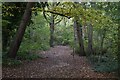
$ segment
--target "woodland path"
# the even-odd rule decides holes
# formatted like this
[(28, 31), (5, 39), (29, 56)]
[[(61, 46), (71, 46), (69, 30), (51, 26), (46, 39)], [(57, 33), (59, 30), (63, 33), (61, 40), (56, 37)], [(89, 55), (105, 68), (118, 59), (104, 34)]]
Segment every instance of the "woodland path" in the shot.
[(45, 58), (42, 59), (40, 58), (36, 60), (28, 62), (24, 62), (24, 64), (19, 66), (20, 67), (11, 68), (7, 68), (3, 67), (3, 73), (3, 77), (10, 78), (8, 77), (17, 78), (115, 78), (114, 73), (104, 73), (94, 72), (91, 67), (89, 63), (87, 58), (85, 57), (81, 57), (77, 55), (74, 56), (74, 59), (72, 55), (71, 56), (72, 50), (67, 46), (55, 46), (54, 48), (50, 48), (50, 50), (46, 51), (39, 52), (38, 54), (42, 56), (43, 57)]

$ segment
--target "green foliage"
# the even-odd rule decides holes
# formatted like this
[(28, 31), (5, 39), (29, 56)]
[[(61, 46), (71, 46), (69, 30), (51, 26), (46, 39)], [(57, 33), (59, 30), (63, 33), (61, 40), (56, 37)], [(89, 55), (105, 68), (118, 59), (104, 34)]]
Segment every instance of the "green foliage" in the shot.
[(14, 2), (16, 3), (12, 2), (14, 3), (5, 2), (3, 3), (2, 4), (2, 34), (3, 32), (2, 36), (3, 50), (3, 52), (7, 51), (9, 50), (7, 50), (10, 45), (11, 40), (14, 38), (16, 31), (17, 30), (21, 20), (23, 14), (25, 9), (26, 3), (21, 3), (17, 2), (19, 3)]
[(74, 39), (73, 32), (73, 25), (69, 24), (72, 23), (71, 19), (70, 21), (65, 22), (63, 21), (57, 25), (55, 27), (55, 35), (54, 33), (55, 39), (55, 44), (64, 45), (72, 45), (73, 43), (73, 37)]
[[(72, 17), (69, 20), (65, 18), (59, 24), (55, 25), (54, 42), (54, 44), (59, 45), (69, 45), (73, 48), (75, 48), (75, 52), (79, 54), (80, 50), (78, 44), (74, 45), (73, 23), (72, 18), (79, 20), (79, 21), (82, 25), (83, 26), (88, 23), (90, 22), (92, 24), (93, 28), (93, 49), (94, 53), (89, 56), (88, 56), (93, 65), (95, 71), (99, 71), (101, 72), (105, 71), (107, 72), (112, 71), (117, 69), (117, 59), (118, 47), (117, 49), (118, 41), (118, 35), (117, 37), (118, 31), (118, 26), (119, 22), (118, 21), (120, 17), (119, 16), (119, 12), (118, 8), (119, 4), (117, 3), (89, 3), (91, 4), (85, 3), (86, 4), (80, 3), (66, 2), (64, 3), (60, 3), (60, 5), (52, 7), (51, 6), (49, 10), (45, 10), (47, 14), (46, 14), (48, 17), (49, 12), (58, 13), (64, 15), (62, 16)], [(49, 43), (50, 30), (50, 26), (48, 25), (41, 12), (37, 11), (37, 15), (32, 15), (31, 23), (28, 25), (24, 35), (24, 38), (20, 46), (19, 52), (18, 53), (16, 58), (20, 60), (16, 60), (8, 59), (7, 54), (3, 53), (3, 65), (13, 66), (14, 65), (20, 65), (21, 63), (20, 59), (21, 60), (33, 60), (39, 58), (39, 57), (36, 52), (36, 51), (41, 50), (46, 50), (50, 48)], [(10, 3), (10, 7), (9, 5), (8, 7), (9, 3), (4, 3), (2, 8), (3, 12), (2, 18), (3, 17), (2, 23), (3, 23), (2, 27), (3, 31), (3, 45), (4, 49), (3, 50), (7, 48), (15, 33), (17, 29), (22, 16), (24, 11), (24, 4), (20, 3)], [(88, 44), (88, 40), (88, 36), (86, 36), (87, 38), (83, 38), (84, 42), (85, 50), (87, 50)], [(101, 46), (102, 39), (103, 35), (105, 35), (103, 43), (103, 46)], [(62, 17), (57, 17), (58, 21)], [(89, 35), (87, 33), (84, 35)], [(106, 52), (103, 51), (106, 49)], [(41, 11), (43, 10), (39, 8)], [(49, 9), (47, 8), (46, 8), (44, 9)]]
[[(91, 56), (90, 59), (92, 62), (92, 66), (94, 71), (101, 72), (109, 72), (116, 71), (118, 68), (118, 61), (113, 57), (111, 56), (107, 56), (109, 55), (111, 54), (106, 54), (108, 55), (106, 56)], [(99, 62), (99, 57), (100, 57), (100, 61)]]
[(8, 20), (2, 20), (2, 26), (5, 27), (10, 23)]
[(37, 16), (34, 16), (34, 13), (32, 17), (33, 24), (31, 24), (27, 27), (26, 32), (24, 36), (24, 38), (20, 47), (19, 52), (22, 53), (29, 53), (30, 51), (45, 50), (49, 49), (49, 27), (47, 25), (45, 20), (44, 19), (44, 18), (40, 12), (39, 11)]
[[(37, 53), (36, 51), (42, 50), (46, 50), (50, 48), (49, 43), (49, 27), (47, 25), (45, 20), (44, 19), (44, 18), (40, 12), (39, 11), (37, 16), (36, 17), (33, 13), (32, 19), (33, 23), (28, 26), (27, 27), (26, 31), (25, 32), (24, 37), (21, 44), (15, 60), (11, 59), (10, 60), (7, 56), (8, 54), (3, 53), (4, 55), (3, 60), (4, 58), (3, 62), (3, 65), (10, 66), (16, 66), (21, 64), (21, 60), (34, 60), (38, 58), (40, 58), (40, 57)], [(6, 24), (10, 22), (4, 20), (3, 22), (6, 23)], [(5, 24), (3, 25), (7, 26)], [(4, 29), (5, 31), (5, 28)]]
[(2, 65), (8, 67), (15, 67), (21, 65), (23, 63), (19, 60), (17, 60), (8, 58), (4, 58), (2, 61)]
[(79, 45), (77, 45), (73, 48), (75, 48), (75, 52), (76, 54), (80, 54), (80, 49)]
[(16, 59), (12, 59), (7, 57), (6, 58), (4, 57), (2, 61), (2, 65), (8, 67), (16, 67), (22, 64), (22, 60), (29, 60), (27, 61), (38, 59), (36, 58), (41, 58), (36, 54), (30, 53), (32, 54), (24, 53), (18, 53)]
[(34, 53), (22, 52), (20, 54), (20, 51), (17, 55), (17, 58), (21, 60), (34, 60), (41, 57), (38, 56), (40, 55), (38, 55)]
[(40, 57), (37, 53), (33, 52), (34, 53), (22, 52), (18, 52), (18, 53), (15, 59), (13, 59), (9, 58), (7, 53), (3, 53), (2, 58), (2, 65), (6, 67), (16, 67), (20, 65), (21, 65), (23, 60), (28, 60), (26, 61), (34, 60), (40, 58)]

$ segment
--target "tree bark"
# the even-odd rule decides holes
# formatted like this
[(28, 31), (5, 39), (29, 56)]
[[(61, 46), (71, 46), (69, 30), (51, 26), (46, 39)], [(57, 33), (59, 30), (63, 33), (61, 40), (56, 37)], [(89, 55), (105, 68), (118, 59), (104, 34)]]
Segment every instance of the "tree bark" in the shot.
[(106, 29), (102, 30), (103, 34), (102, 32), (101, 41), (101, 50), (100, 54), (102, 54), (104, 52), (103, 49), (104, 40), (106, 33)]
[(54, 47), (53, 41), (54, 43), (54, 16), (55, 15), (51, 14), (51, 18), (50, 25), (50, 47)]
[(77, 52), (76, 51), (76, 47), (78, 42), (77, 33), (77, 28), (76, 30), (77, 26), (76, 22), (75, 20), (73, 25), (74, 35), (74, 40), (73, 49), (73, 53)]
[(74, 33), (74, 42), (76, 45), (78, 41), (77, 34), (77, 25), (75, 20), (74, 22), (74, 27), (73, 25)]
[[(117, 57), (118, 60), (118, 74), (120, 74), (120, 24), (118, 27), (118, 56), (117, 54), (118, 58)], [(120, 23), (120, 20), (117, 22)], [(119, 3), (120, 3), (120, 2), (119, 1)], [(120, 5), (119, 4), (119, 6), (120, 6)], [(119, 77), (120, 79), (120, 76)]]
[(32, 2), (28, 2), (26, 8), (25, 13), (24, 11), (23, 17), (19, 26), (19, 28), (16, 35), (14, 40), (11, 45), (8, 53), (10, 58), (15, 58), (17, 54), (19, 48), (23, 37), (25, 32), (25, 30), (27, 26), (27, 24), (31, 18), (32, 9), (31, 11), (31, 9), (34, 5), (34, 3)]
[(80, 53), (79, 56), (85, 56), (84, 45), (82, 37), (82, 28), (81, 24), (76, 21), (75, 20), (77, 34), (79, 45), (80, 49)]
[(88, 52), (87, 50), (88, 55), (93, 54), (93, 46), (92, 48), (93, 42), (93, 37), (92, 39), (93, 35), (93, 28), (92, 24), (89, 24), (88, 27)]

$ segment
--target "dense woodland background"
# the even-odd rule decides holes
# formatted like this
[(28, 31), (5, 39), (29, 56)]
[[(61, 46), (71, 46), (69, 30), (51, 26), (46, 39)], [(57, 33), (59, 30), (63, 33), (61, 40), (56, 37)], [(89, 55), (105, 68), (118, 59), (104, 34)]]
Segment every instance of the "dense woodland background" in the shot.
[(89, 60), (93, 66), (96, 71), (105, 72), (107, 72), (118, 71), (119, 51), (118, 52), (119, 47), (118, 46), (120, 42), (118, 36), (119, 36), (118, 32), (120, 28), (119, 29), (120, 11), (120, 3), (118, 2), (81, 2), (83, 3), (75, 2), (55, 2), (49, 3), (51, 2), (30, 3), (31, 2), (25, 3), (18, 3), (20, 2), (13, 3), (15, 2), (9, 3), (6, 2), (2, 4), (2, 40), (3, 50), (2, 52), (3, 66), (18, 66), (23, 63), (21, 62), (24, 60), (33, 60), (41, 57), (36, 54), (38, 51), (42, 51), (49, 50), (49, 48), (58, 45), (70, 46), (73, 50), (73, 51), (72, 55), (77, 54), (80, 56), (86, 56)]

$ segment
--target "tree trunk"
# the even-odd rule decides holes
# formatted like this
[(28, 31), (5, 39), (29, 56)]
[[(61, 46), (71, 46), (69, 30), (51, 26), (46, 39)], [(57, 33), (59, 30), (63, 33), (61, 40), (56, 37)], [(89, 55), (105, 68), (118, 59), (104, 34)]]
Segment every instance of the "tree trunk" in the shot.
[[(120, 24), (118, 27), (118, 56), (117, 54), (118, 58), (117, 57), (118, 60), (118, 74), (120, 74)], [(120, 23), (120, 21), (117, 22)], [(120, 3), (120, 2), (119, 1), (119, 3)], [(119, 4), (119, 6), (120, 6), (120, 5)], [(120, 79), (120, 76), (119, 77)]]
[(76, 21), (74, 21), (73, 29), (74, 31), (74, 40), (73, 49), (73, 53), (75, 53), (77, 44), (78, 43), (77, 32), (77, 28), (76, 30), (77, 26)]
[(16, 57), (17, 53), (21, 43), (22, 39), (24, 35), (27, 24), (31, 18), (31, 14), (32, 12), (31, 8), (33, 7), (34, 3), (32, 2), (28, 2), (26, 8), (26, 10), (25, 11), (22, 19), (17, 33), (15, 38), (11, 45), (8, 53), (9, 55), (9, 57), (14, 58)]
[(78, 55), (82, 56), (85, 56), (84, 45), (82, 37), (82, 28), (81, 24), (76, 21), (75, 20), (77, 34), (79, 44), (80, 50), (80, 54)]
[(55, 15), (51, 14), (51, 18), (50, 25), (50, 47), (54, 47), (53, 41), (54, 43), (54, 16)]
[(5, 31), (7, 30), (2, 29), (2, 50), (3, 52), (7, 50), (5, 49), (7, 48), (10, 37), (9, 36), (9, 32)]
[(87, 50), (88, 55), (93, 54), (93, 46), (92, 48), (93, 42), (93, 37), (92, 39), (93, 35), (93, 29), (92, 24), (89, 24), (88, 27), (88, 52)]
[(102, 32), (101, 43), (101, 52), (100, 52), (102, 55), (103, 48), (104, 40), (106, 33), (106, 29), (102, 30), (103, 34)]

